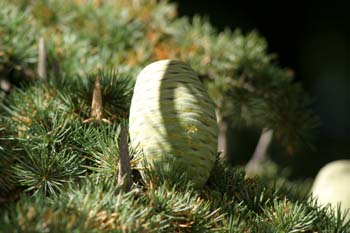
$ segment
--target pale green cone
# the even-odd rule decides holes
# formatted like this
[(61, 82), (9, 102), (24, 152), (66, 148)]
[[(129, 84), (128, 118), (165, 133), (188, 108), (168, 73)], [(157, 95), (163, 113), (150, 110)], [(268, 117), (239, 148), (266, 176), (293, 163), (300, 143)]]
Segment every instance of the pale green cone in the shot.
[[(335, 209), (337, 206), (337, 204), (341, 203), (341, 207), (343, 211), (350, 208), (350, 160), (340, 160), (329, 163), (320, 170), (314, 182), (312, 189), (313, 195), (318, 198), (319, 203), (322, 205), (331, 204)], [(347, 219), (350, 219), (350, 211), (347, 215)]]
[(156, 169), (175, 166), (185, 171), (187, 175), (196, 186), (202, 186), (207, 180), (209, 176), (217, 155), (217, 133), (218, 129), (215, 112), (215, 106), (197, 75), (190, 66), (180, 61), (168, 60), (162, 60), (153, 63), (144, 68), (138, 76), (136, 82), (130, 110), (129, 127), (130, 137), (132, 147), (139, 153), (135, 156), (140, 158), (139, 166), (145, 162), (150, 165), (150, 169)]

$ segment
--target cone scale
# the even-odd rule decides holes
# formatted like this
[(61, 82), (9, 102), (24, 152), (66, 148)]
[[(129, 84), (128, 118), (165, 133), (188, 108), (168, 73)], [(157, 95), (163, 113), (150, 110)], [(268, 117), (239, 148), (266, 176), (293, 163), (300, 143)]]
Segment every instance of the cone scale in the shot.
[(185, 172), (187, 176), (196, 186), (200, 187), (207, 181), (216, 158), (217, 152), (217, 137), (218, 129), (215, 113), (215, 106), (197, 75), (190, 66), (182, 62), (173, 60), (162, 60), (153, 63), (144, 68), (137, 77), (130, 109), (129, 128), (131, 143), (132, 148), (136, 151), (136, 158), (139, 157), (139, 164), (148, 164), (149, 169), (158, 169), (166, 167), (172, 167), (179, 168)]

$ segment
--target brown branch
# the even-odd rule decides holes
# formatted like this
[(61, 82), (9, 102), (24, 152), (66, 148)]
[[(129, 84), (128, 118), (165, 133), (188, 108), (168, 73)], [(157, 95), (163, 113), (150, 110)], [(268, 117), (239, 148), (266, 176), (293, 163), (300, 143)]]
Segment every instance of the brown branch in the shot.
[(220, 122), (219, 123), (219, 127), (218, 144), (218, 152), (220, 153), (220, 157), (225, 160), (229, 160), (227, 152), (227, 131), (228, 125), (226, 121), (222, 121)]
[(45, 41), (43, 37), (41, 37), (39, 38), (38, 49), (38, 64), (37, 71), (38, 75), (41, 80), (45, 80), (47, 79), (46, 62), (46, 58)]
[(273, 132), (273, 130), (271, 129), (265, 129), (267, 128), (263, 129), (253, 155), (249, 162), (247, 163), (246, 167), (246, 171), (249, 172), (254, 172), (258, 167), (259, 162), (263, 161), (265, 157), (267, 150), (272, 140)]
[(100, 78), (99, 76), (96, 76), (94, 86), (92, 102), (90, 117), (91, 118), (98, 121), (101, 121), (103, 117), (103, 106), (101, 89)]
[(125, 127), (124, 123), (121, 123), (121, 127), (119, 145), (119, 168), (118, 179), (118, 183), (120, 186), (124, 186), (125, 190), (125, 191), (129, 191), (131, 187), (132, 183), (131, 174), (131, 167), (129, 157), (129, 152), (127, 140), (127, 131)]

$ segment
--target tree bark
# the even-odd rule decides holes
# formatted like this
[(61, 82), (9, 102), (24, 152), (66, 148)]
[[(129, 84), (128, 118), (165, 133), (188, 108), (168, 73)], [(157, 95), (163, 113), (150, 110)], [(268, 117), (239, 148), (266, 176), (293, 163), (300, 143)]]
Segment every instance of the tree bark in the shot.
[(264, 128), (266, 129), (263, 129), (253, 155), (249, 162), (247, 163), (246, 167), (246, 171), (249, 172), (254, 172), (258, 167), (259, 163), (265, 159), (266, 153), (269, 146), (272, 140), (273, 132), (273, 130)]
[(95, 80), (93, 93), (91, 110), (90, 117), (91, 118), (98, 121), (101, 121), (103, 117), (103, 106), (101, 89), (100, 78), (99, 76), (96, 76)]
[(220, 152), (220, 157), (225, 160), (228, 160), (227, 149), (227, 133), (228, 125), (226, 121), (220, 121), (219, 123), (219, 127), (218, 144), (218, 152)]
[(38, 75), (41, 80), (45, 80), (47, 79), (46, 62), (46, 56), (45, 41), (43, 37), (41, 37), (39, 38), (38, 49), (38, 64), (37, 71)]

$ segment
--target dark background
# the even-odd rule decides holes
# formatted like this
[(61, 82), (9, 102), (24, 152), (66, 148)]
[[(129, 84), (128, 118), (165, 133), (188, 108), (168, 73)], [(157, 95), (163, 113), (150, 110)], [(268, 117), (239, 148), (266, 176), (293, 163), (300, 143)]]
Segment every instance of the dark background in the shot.
[[(277, 54), (280, 65), (294, 70), (296, 80), (300, 81), (315, 101), (313, 107), (314, 112), (318, 115), (321, 121), (320, 137), (316, 145), (317, 150), (313, 151), (306, 148), (290, 157), (282, 153), (274, 159), (283, 166), (288, 166), (293, 169), (292, 176), (297, 178), (314, 176), (320, 168), (327, 162), (339, 159), (350, 159), (350, 110), (350, 80), (349, 69), (350, 65), (349, 48), (349, 33), (350, 21), (348, 8), (345, 2), (304, 1), (303, 3), (281, 1), (277, 2), (256, 0), (250, 1), (212, 1), (176, 0), (178, 7), (179, 16), (189, 16), (198, 15), (207, 16), (212, 24), (220, 31), (228, 27), (232, 29), (240, 28), (244, 33), (255, 29), (267, 40), (269, 47), (269, 52)], [(246, 153), (253, 154), (248, 150), (237, 151), (237, 159), (232, 162), (237, 164), (246, 162), (248, 159)], [(242, 139), (235, 142), (243, 145)], [(249, 139), (246, 144), (249, 149)], [(252, 137), (257, 140), (258, 135)], [(240, 136), (246, 135), (242, 132)], [(251, 148), (254, 149), (254, 143)]]

